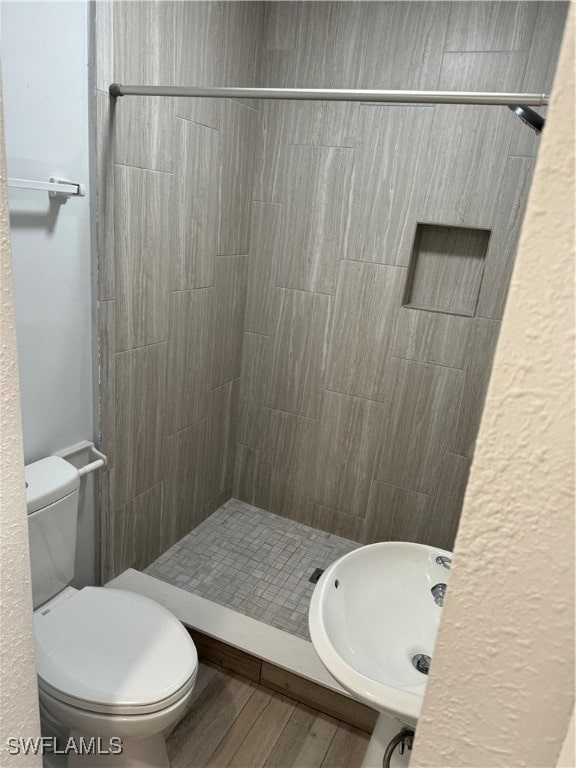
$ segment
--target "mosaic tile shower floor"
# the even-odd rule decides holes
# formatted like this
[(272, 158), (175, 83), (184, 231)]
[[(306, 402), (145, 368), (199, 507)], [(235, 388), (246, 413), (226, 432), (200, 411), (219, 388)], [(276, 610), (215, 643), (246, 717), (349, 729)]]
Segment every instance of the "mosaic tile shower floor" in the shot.
[(232, 498), (202, 523), (146, 568), (145, 572), (154, 577), (236, 611), (308, 640), (308, 609), (314, 585), (308, 580), (316, 568), (325, 569), (338, 558), (360, 546), (358, 542), (351, 541), (276, 515)]

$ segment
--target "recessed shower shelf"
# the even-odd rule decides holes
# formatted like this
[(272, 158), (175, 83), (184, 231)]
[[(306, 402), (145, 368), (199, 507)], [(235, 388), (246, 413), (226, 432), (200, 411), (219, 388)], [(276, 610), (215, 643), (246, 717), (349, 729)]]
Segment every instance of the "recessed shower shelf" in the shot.
[(474, 316), (483, 275), (486, 255), (491, 231), (486, 229), (423, 223), (418, 223), (416, 231), (404, 297), (403, 305), (412, 309), (470, 317)]

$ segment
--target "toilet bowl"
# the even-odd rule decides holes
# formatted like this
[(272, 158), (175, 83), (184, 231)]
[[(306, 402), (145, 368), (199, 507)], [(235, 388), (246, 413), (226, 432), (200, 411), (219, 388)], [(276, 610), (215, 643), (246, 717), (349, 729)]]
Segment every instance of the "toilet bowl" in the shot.
[(26, 466), (26, 472), (33, 585), (36, 662), (41, 714), (46, 730), (59, 734), (58, 749), (67, 754), (67, 768), (90, 766), (94, 768), (169, 768), (163, 732), (174, 724), (185, 711), (196, 679), (198, 659), (195, 647), (187, 631), (174, 615), (153, 600), (127, 591), (101, 587), (85, 587), (79, 590), (68, 586), (73, 574), (73, 558), (70, 553), (75, 537), (79, 480), (76, 469), (57, 456)]
[(186, 630), (172, 614), (155, 602), (137, 594), (115, 589), (87, 587), (81, 590), (69, 588), (34, 613), (37, 671), (41, 706), (45, 715), (68, 731), (77, 746), (95, 737), (100, 739), (100, 749), (110, 750), (111, 738), (122, 741), (119, 754), (78, 754), (72, 749), (68, 757), (68, 766), (92, 765), (132, 767), (137, 766), (168, 766), (163, 734), (184, 712), (195, 682), (198, 662), (195, 648)]

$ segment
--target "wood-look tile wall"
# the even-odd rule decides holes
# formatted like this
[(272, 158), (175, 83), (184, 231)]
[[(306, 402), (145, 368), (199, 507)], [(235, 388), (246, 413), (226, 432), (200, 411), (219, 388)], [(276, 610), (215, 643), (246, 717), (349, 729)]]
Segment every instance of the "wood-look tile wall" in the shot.
[[(104, 580), (130, 566), (142, 568), (233, 494), (272, 511), (357, 540), (406, 539), (452, 547), (539, 140), (506, 108), (144, 98), (108, 99), (109, 83), (500, 90), (549, 91), (566, 11), (566, 3), (416, 2), (110, 2), (93, 2), (96, 234), (100, 347), (101, 446), (110, 459), (101, 486), (101, 560)], [(487, 250), (474, 270), (477, 289), (466, 294), (467, 316), (403, 307), (418, 223), (490, 231)], [(441, 296), (443, 286), (426, 284), (446, 271), (423, 267), (418, 274), (420, 296)]]
[(97, 230), (101, 387), (101, 444), (110, 461), (102, 480), (102, 579), (107, 579), (129, 567), (143, 568), (230, 497), (233, 482), (252, 205), (253, 154), (257, 132), (257, 112), (252, 103), (126, 97), (113, 104), (106, 91), (112, 81), (140, 84), (255, 84), (263, 16), (259, 3), (165, 2), (94, 2)]
[[(234, 493), (238, 497), (276, 513), (364, 542), (386, 539), (413, 540), (449, 548), (453, 545), (539, 140), (505, 107), (381, 105), (263, 101), (259, 109), (243, 354), (240, 387)], [(307, 2), (266, 4), (259, 84), (270, 87), (401, 88), (549, 92), (567, 4), (544, 2)], [(421, 264), (417, 268), (411, 309), (406, 285), (416, 270), (411, 262), (418, 223), (423, 225)], [(416, 309), (421, 302), (441, 311)], [(441, 255), (453, 245), (456, 257)]]

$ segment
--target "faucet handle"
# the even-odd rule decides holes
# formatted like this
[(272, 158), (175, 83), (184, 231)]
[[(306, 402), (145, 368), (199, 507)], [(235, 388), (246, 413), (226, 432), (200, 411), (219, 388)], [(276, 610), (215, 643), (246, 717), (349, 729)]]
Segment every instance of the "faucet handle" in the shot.
[(447, 556), (437, 556), (436, 559), (436, 563), (440, 565), (449, 570), (451, 569), (452, 560), (453, 559)]
[(447, 589), (446, 583), (439, 583), (431, 588), (431, 592), (434, 598), (435, 603), (440, 607), (443, 607), (444, 601), (446, 595)]

